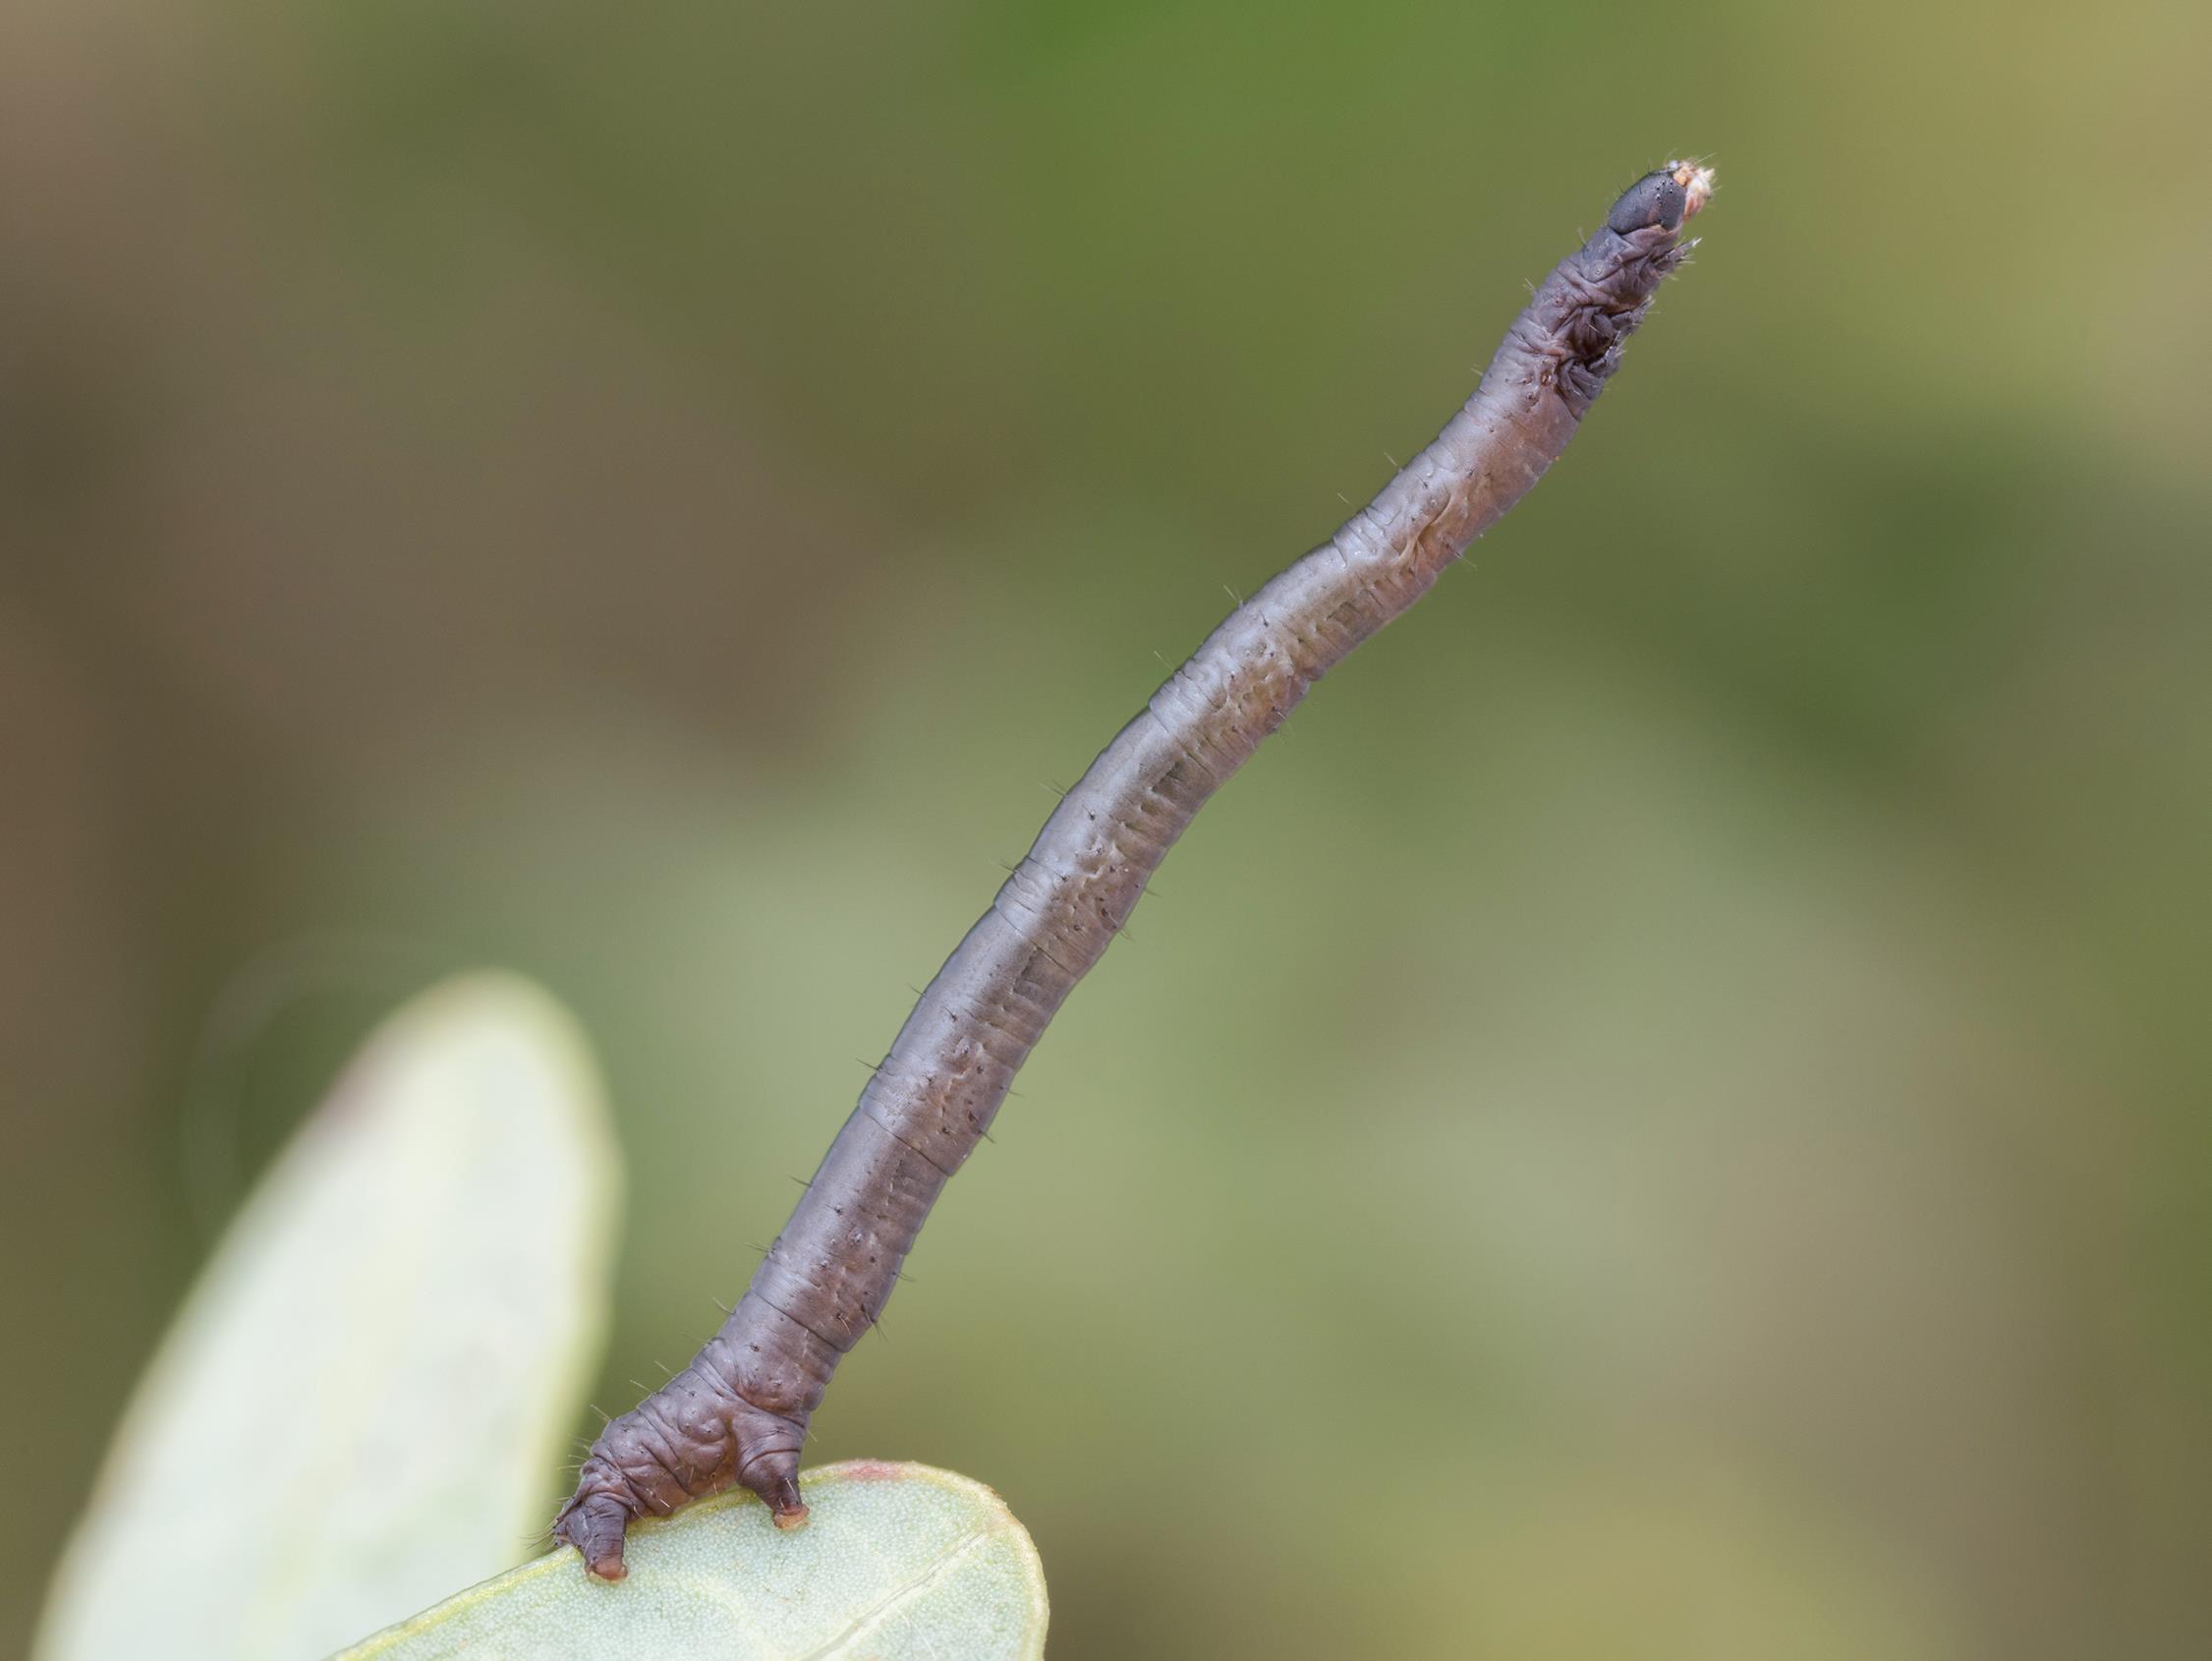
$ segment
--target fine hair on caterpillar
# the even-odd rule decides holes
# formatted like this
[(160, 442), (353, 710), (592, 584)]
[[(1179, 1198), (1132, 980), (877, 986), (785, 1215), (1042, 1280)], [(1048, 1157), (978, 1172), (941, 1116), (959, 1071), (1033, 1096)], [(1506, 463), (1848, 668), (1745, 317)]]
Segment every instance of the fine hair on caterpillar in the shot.
[(1710, 169), (1673, 161), (1630, 186), (1588, 241), (1552, 271), (1508, 328), (1475, 392), (1436, 438), (1332, 537), (1240, 603), (1109, 744), (1053, 810), (1030, 850), (926, 989), (728, 1319), (689, 1363), (596, 1437), (552, 1526), (600, 1577), (621, 1578), (625, 1525), (737, 1483), (763, 1497), (782, 1527), (805, 1519), (796, 1474), (809, 1421), (841, 1358), (878, 1319), (932, 1204), (990, 1127), (1015, 1074), (1064, 999), (1121, 930), (1164, 854), (1212, 794), (1257, 748), (1327, 670), (1418, 600), (1556, 461), (1611, 376), (1662, 282), (1688, 253), (1681, 232), (1712, 196)]

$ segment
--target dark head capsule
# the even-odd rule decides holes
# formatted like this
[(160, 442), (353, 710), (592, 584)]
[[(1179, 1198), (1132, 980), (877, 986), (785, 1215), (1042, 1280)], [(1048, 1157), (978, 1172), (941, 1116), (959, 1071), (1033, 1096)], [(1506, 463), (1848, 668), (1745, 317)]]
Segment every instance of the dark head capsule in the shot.
[(1682, 224), (1688, 200), (1688, 190), (1673, 169), (1662, 169), (1640, 179), (1623, 194), (1607, 218), (1607, 228), (1623, 237), (1654, 225), (1671, 231)]

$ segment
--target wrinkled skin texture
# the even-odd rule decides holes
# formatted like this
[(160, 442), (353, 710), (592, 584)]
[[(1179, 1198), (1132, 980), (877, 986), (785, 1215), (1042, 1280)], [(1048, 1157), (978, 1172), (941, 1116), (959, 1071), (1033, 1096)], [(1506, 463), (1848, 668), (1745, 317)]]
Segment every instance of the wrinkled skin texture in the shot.
[(1015, 1073), (1064, 999), (1121, 929), (1166, 851), (1200, 808), (1333, 664), (1419, 599), (1468, 544), (1517, 501), (1557, 458), (1605, 384), (1663, 279), (1683, 258), (1679, 230), (1710, 189), (1710, 174), (1674, 163), (1630, 187), (1590, 241), (1554, 270), (1510, 327), (1470, 402), (1370, 505), (1235, 610), (1102, 754), (1047, 823), (1032, 848), (921, 998), (736, 1310), (688, 1366), (597, 1437), (552, 1528), (602, 1577), (620, 1578), (626, 1522), (738, 1483), (761, 1495), (785, 1526), (805, 1518), (795, 1478), (809, 1419), (840, 1359), (877, 1319), (933, 1202), (990, 1126)]

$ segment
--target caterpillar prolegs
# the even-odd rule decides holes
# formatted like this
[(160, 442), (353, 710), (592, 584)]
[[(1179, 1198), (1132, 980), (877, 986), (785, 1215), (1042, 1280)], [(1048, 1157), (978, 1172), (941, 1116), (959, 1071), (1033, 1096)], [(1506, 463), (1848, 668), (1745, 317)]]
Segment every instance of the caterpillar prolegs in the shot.
[(1691, 163), (1671, 163), (1630, 186), (1587, 243), (1554, 269), (1510, 326), (1470, 401), (1368, 507), (1235, 609), (1098, 758), (1049, 818), (1029, 852), (925, 991), (734, 1312), (688, 1366), (597, 1436), (552, 1527), (602, 1578), (622, 1576), (625, 1524), (737, 1483), (762, 1496), (785, 1527), (806, 1517), (795, 1477), (808, 1424), (840, 1359), (877, 1319), (935, 1198), (989, 1127), (1014, 1076), (1060, 1003), (1122, 927), (1163, 857), (1204, 803), (1334, 663), (1419, 599), (1466, 546), (1507, 511), (1559, 456), (1609, 377), (1664, 278), (1684, 258), (1683, 227), (1710, 197), (1712, 173)]

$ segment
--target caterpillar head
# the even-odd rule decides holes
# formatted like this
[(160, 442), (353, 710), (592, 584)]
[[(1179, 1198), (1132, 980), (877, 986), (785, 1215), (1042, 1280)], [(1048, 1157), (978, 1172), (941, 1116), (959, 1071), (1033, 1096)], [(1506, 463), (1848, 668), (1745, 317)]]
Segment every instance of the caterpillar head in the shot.
[(1716, 178), (1712, 169), (1691, 161), (1672, 161), (1636, 182), (1620, 198), (1606, 220), (1607, 228), (1623, 237), (1654, 227), (1674, 232), (1703, 208), (1713, 193)]

